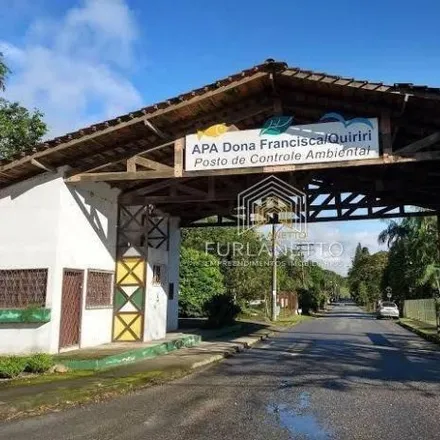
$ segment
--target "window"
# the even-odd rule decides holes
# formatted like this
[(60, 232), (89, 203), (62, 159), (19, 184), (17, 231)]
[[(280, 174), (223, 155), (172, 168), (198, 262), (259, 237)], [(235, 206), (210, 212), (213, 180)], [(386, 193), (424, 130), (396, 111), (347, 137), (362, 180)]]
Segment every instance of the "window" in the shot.
[(388, 307), (397, 308), (397, 305), (393, 302), (383, 302), (382, 305), (382, 307)]
[(169, 283), (168, 298), (170, 300), (174, 300), (174, 283)]
[(44, 307), (46, 302), (46, 294), (48, 269), (16, 269), (14, 270), (0, 270), (0, 308), (20, 308), (35, 307)]
[(113, 276), (112, 272), (93, 270), (88, 271), (87, 279), (86, 308), (93, 308), (108, 307), (112, 305), (112, 296)]

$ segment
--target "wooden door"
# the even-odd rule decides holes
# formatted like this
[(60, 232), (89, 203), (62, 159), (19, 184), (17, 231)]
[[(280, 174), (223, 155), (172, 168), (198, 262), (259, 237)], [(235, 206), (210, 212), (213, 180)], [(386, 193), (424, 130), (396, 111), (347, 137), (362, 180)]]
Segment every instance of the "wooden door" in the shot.
[(62, 301), (60, 327), (60, 349), (69, 347), (79, 345), (80, 336), (81, 307), (84, 271), (80, 270), (65, 269), (63, 276)]

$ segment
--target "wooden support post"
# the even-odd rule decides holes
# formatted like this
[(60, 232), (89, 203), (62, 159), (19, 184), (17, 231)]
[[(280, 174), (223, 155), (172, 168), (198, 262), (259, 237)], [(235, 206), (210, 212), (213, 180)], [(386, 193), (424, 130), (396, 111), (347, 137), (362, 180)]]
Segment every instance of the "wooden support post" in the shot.
[(380, 129), (381, 139), (382, 153), (385, 160), (389, 158), (392, 154), (392, 139), (391, 124), (390, 115), (389, 111), (385, 111), (381, 113), (380, 124)]
[(131, 158), (127, 160), (127, 172), (135, 172), (137, 171), (135, 158)]
[[(440, 211), (437, 211), (437, 267), (439, 272), (436, 276), (440, 277)], [(437, 297), (435, 302), (436, 314), (437, 334), (440, 334), (440, 300), (439, 295), (440, 297), (440, 291), (437, 292)], [(438, 280), (437, 280), (438, 284), (440, 281)]]
[(184, 138), (180, 138), (175, 141), (174, 146), (174, 176), (177, 177), (182, 177), (183, 173), (183, 160), (185, 144), (185, 140)]
[(209, 176), (208, 179), (208, 198), (212, 199), (215, 198), (215, 177), (213, 176)]
[(283, 115), (283, 110), (281, 98), (277, 95), (274, 98), (274, 116), (279, 116)]

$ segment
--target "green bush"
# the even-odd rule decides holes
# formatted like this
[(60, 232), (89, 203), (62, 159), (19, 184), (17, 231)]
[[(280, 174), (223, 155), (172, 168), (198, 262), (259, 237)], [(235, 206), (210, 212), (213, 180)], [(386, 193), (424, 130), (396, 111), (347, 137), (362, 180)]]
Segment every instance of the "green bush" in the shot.
[(48, 354), (41, 353), (37, 353), (27, 358), (27, 362), (26, 371), (34, 373), (43, 373), (47, 371), (54, 365), (54, 361), (52, 356)]
[(325, 296), (323, 300), (322, 297), (317, 290), (313, 288), (307, 289), (302, 288), (298, 290), (299, 306), (302, 310), (302, 314), (308, 315), (310, 312), (317, 311), (320, 307), (322, 300), (325, 305)]
[(16, 377), (22, 373), (26, 369), (27, 363), (27, 357), (10, 356), (8, 357), (0, 358), (0, 378), (12, 378)]
[(194, 249), (181, 247), (180, 272), (179, 311), (180, 316), (185, 317), (200, 317), (205, 316), (204, 311), (204, 304), (214, 296), (225, 291), (223, 276), (219, 268), (219, 261), (213, 256)]
[(208, 318), (208, 327), (216, 328), (232, 324), (237, 315), (240, 313), (240, 308), (234, 301), (232, 297), (226, 294), (221, 294), (213, 297), (204, 304), (204, 308), (205, 314)]

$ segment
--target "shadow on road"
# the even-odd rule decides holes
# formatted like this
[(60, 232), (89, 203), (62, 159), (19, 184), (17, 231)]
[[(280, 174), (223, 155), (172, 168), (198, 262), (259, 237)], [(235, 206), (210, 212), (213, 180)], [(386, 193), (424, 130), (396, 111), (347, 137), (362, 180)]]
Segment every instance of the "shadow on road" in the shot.
[[(296, 328), (278, 332), (270, 341), (225, 362), (217, 367), (221, 374), (231, 378), (231, 386), (236, 386), (233, 378), (250, 377), (254, 387), (274, 386), (274, 380), (279, 388), (310, 387), (325, 388), (344, 393), (360, 387), (381, 390), (389, 389), (399, 392), (411, 391), (428, 398), (437, 399), (440, 391), (440, 350), (432, 345), (421, 345), (418, 337), (399, 328), (391, 323), (382, 323), (378, 327), (374, 315), (358, 312), (348, 307), (346, 312), (341, 312), (345, 307), (341, 307), (324, 318)], [(338, 324), (339, 319), (330, 320), (326, 318), (346, 318), (354, 321), (347, 327)], [(351, 330), (343, 332), (344, 328)], [(387, 325), (391, 326), (387, 332)]]

